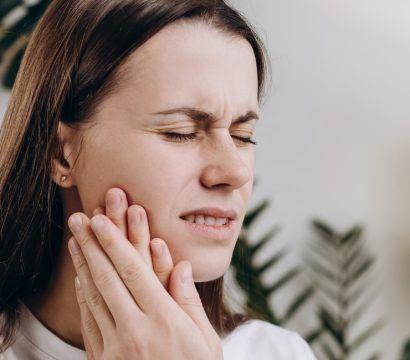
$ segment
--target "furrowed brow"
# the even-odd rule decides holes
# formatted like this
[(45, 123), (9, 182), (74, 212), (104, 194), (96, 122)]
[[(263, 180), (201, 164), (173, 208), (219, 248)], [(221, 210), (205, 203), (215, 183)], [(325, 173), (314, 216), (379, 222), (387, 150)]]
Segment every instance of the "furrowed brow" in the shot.
[[(202, 122), (211, 123), (217, 121), (216, 117), (213, 114), (200, 109), (189, 107), (180, 107), (178, 108), (170, 109), (154, 113), (156, 115), (166, 115), (178, 113), (186, 115), (192, 119), (197, 122)], [(244, 115), (239, 116), (238, 118), (234, 119), (232, 123), (235, 124), (243, 123), (254, 119), (258, 120), (260, 118), (255, 111), (250, 110)]]

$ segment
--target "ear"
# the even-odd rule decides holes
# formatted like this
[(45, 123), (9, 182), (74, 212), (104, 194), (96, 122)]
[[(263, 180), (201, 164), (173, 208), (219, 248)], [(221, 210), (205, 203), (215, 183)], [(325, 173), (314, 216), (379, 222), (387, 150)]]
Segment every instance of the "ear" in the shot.
[(61, 187), (65, 188), (69, 188), (76, 185), (74, 173), (73, 168), (77, 153), (77, 147), (75, 144), (77, 143), (78, 131), (59, 121), (58, 128), (57, 132), (58, 132), (59, 143), (62, 148), (62, 153), (60, 158), (52, 158), (52, 177), (55, 183)]

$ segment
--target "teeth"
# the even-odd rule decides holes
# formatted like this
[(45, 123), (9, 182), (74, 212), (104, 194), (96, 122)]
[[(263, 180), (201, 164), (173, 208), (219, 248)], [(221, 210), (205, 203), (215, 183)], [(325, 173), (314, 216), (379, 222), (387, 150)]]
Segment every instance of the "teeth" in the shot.
[(215, 222), (215, 225), (219, 226), (224, 225), (228, 222), (228, 219), (226, 218), (217, 218)]
[(197, 215), (191, 214), (186, 217), (186, 220), (190, 222), (194, 222), (198, 224), (205, 224), (209, 226), (220, 226), (224, 225), (229, 222), (227, 218), (216, 218), (211, 216)]
[(195, 220), (195, 215), (193, 214), (191, 214), (186, 217), (187, 221), (192, 222), (196, 221)]
[(203, 215), (197, 215), (195, 218), (195, 223), (199, 224), (203, 224), (205, 223), (205, 219)]
[(205, 224), (211, 226), (213, 226), (214, 225), (216, 220), (215, 218), (210, 216), (206, 216), (205, 220)]

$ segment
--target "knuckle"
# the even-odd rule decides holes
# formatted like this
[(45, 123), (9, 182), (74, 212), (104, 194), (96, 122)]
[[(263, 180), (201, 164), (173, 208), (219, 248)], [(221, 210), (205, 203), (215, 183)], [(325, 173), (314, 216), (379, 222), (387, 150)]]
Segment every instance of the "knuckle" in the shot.
[(80, 312), (82, 307), (83, 309), (87, 306), (87, 303), (85, 298), (84, 295), (80, 296), (79, 295), (78, 293), (77, 297), (77, 301), (80, 308)]
[(120, 227), (122, 226), (123, 222), (122, 216), (121, 214), (116, 215), (118, 214), (115, 215), (111, 217), (110, 218), (110, 219), (115, 226)]
[(82, 247), (91, 243), (94, 241), (94, 237), (90, 232), (86, 231), (84, 231), (83, 235), (79, 237), (78, 241), (81, 246)]
[(130, 283), (135, 282), (140, 280), (142, 276), (142, 272), (139, 268), (134, 265), (136, 264), (126, 264), (121, 267), (119, 272), (122, 279), (126, 282)]
[(164, 257), (158, 258), (155, 256), (153, 256), (152, 261), (155, 272), (157, 275), (161, 275), (164, 276), (169, 274), (172, 270), (172, 266), (168, 263)]
[(98, 291), (92, 291), (88, 294), (87, 298), (87, 302), (91, 307), (96, 308), (100, 307), (102, 305), (103, 299), (101, 295), (100, 295)]
[(87, 263), (83, 255), (81, 254), (76, 254), (72, 259), (72, 260), (74, 264), (77, 269), (83, 269), (85, 265), (86, 267), (87, 265)]
[(96, 331), (95, 323), (94, 319), (90, 316), (88, 316), (82, 320), (82, 325), (85, 333), (88, 334), (94, 334)]
[(179, 302), (179, 304), (184, 306), (193, 307), (203, 308), (203, 305), (201, 299), (200, 300), (199, 296), (184, 296)]
[(114, 283), (117, 280), (115, 272), (114, 272), (111, 270), (105, 270), (107, 271), (103, 271), (95, 275), (95, 284), (98, 286), (96, 287), (110, 285)]

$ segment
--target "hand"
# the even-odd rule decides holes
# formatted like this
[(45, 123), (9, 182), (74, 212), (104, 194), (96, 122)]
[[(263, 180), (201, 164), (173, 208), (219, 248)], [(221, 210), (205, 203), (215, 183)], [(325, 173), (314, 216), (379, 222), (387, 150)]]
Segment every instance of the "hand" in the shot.
[[(191, 271), (191, 264), (187, 261), (181, 261), (174, 268), (169, 278), (169, 294), (139, 252), (128, 240), (109, 218), (102, 214), (94, 215), (93, 220), (102, 220), (103, 226), (99, 228), (84, 214), (79, 212), (70, 216), (69, 225), (74, 237), (69, 240), (69, 247), (81, 286), (77, 291), (77, 295), (82, 316), (86, 305), (96, 322), (81, 323), (89, 341), (86, 345), (92, 350), (91, 358), (102, 359), (122, 358), (155, 359), (222, 359), (222, 345), (219, 337), (208, 320), (192, 278), (192, 273), (188, 278), (188, 282), (184, 284), (180, 282), (184, 268)], [(77, 227), (73, 226), (74, 215), (78, 216), (82, 223)], [(75, 247), (77, 239), (79, 246)]]
[(145, 210), (142, 206), (136, 205), (132, 205), (128, 207), (128, 201), (125, 192), (119, 188), (112, 188), (107, 191), (105, 199), (105, 212), (103, 207), (99, 207), (94, 210), (93, 215), (101, 214), (105, 215), (119, 228), (121, 232), (140, 253), (148, 266), (153, 270), (164, 287), (168, 290), (168, 283), (169, 277), (174, 267), (173, 261), (167, 245), (165, 241), (159, 238), (151, 239), (149, 227)]

